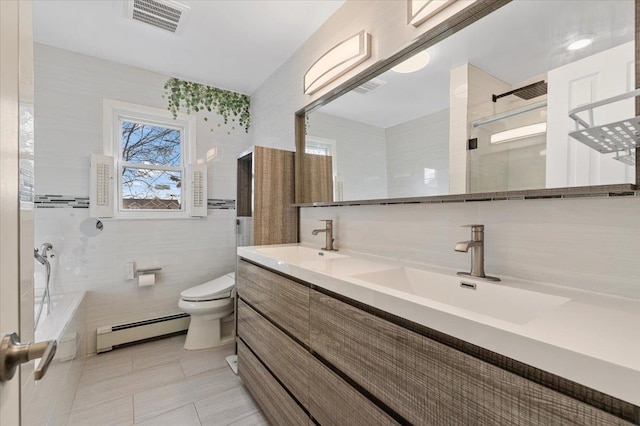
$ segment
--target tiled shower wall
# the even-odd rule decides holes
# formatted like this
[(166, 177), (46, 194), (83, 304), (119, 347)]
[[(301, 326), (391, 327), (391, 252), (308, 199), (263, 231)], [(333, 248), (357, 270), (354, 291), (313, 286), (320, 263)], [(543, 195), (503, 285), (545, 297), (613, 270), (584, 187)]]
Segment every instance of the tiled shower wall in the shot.
[[(469, 203), (426, 204), (301, 208), (301, 240), (315, 244), (322, 243), (309, 235), (316, 219), (336, 219), (337, 241), (342, 247), (377, 254), (389, 254), (410, 260), (464, 270), (469, 267), (468, 255), (452, 252), (455, 242), (468, 239), (469, 231), (458, 226), (470, 223), (484, 223), (487, 227), (488, 271), (495, 274), (547, 281), (591, 290), (640, 298), (640, 269), (637, 265), (637, 255), (640, 251), (640, 196), (620, 198), (560, 200), (522, 200)], [(294, 148), (294, 113), (348, 79), (404, 47), (428, 28), (428, 23), (416, 28), (406, 24), (406, 2), (375, 1), (369, 2), (348, 1), (300, 47), (293, 56), (252, 95), (253, 140), (275, 148)], [(362, 29), (372, 34), (373, 49), (372, 58), (311, 97), (303, 94), (300, 82), (307, 69), (328, 49)]]
[[(233, 270), (235, 266), (235, 209), (219, 209), (229, 206), (236, 197), (236, 155), (248, 147), (250, 137), (242, 130), (229, 131), (224, 126), (218, 127), (213, 116), (206, 122), (199, 116), (197, 122), (197, 158), (206, 160), (208, 167), (208, 184), (209, 212), (206, 218), (162, 220), (103, 219), (104, 229), (97, 237), (86, 237), (80, 231), (79, 226), (88, 216), (88, 208), (47, 208), (46, 202), (35, 210), (35, 246), (47, 241), (53, 244), (55, 257), (53, 290), (60, 293), (86, 289), (87, 352), (95, 352), (95, 331), (98, 326), (131, 321), (178, 312), (177, 304), (180, 291)], [(102, 152), (102, 98), (108, 98), (166, 109), (166, 101), (162, 97), (167, 76), (42, 45), (36, 45), (35, 54), (36, 149), (35, 158), (35, 190), (38, 195), (54, 194), (75, 197), (76, 207), (80, 207), (89, 192), (89, 157), (92, 152)], [(162, 267), (154, 287), (138, 288), (136, 280), (128, 281), (124, 279), (125, 262), (136, 261), (139, 267)]]

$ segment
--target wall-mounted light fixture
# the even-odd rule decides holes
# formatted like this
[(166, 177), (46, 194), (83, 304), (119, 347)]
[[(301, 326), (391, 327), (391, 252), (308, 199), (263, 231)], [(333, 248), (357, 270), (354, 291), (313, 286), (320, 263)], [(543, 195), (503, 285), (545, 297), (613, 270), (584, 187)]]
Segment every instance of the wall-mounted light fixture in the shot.
[(452, 4), (456, 2), (456, 0), (407, 0), (408, 12), (408, 23), (416, 27), (418, 27), (430, 18)]
[(491, 135), (490, 140), (490, 144), (496, 144), (513, 141), (546, 133), (547, 126), (546, 122), (529, 125), (520, 127), (497, 133)]
[(340, 77), (366, 60), (371, 56), (371, 36), (363, 30), (341, 42), (329, 50), (314, 63), (305, 74), (303, 79), (304, 89), (304, 93), (310, 95)]

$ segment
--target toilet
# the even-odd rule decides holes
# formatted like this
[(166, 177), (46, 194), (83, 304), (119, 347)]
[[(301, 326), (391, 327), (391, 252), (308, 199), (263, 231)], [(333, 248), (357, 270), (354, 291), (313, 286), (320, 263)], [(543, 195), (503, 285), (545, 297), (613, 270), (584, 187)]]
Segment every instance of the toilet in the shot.
[(233, 332), (226, 336), (223, 335), (223, 319), (230, 316), (234, 310), (234, 302), (232, 295), (235, 284), (235, 273), (233, 272), (197, 286), (182, 291), (178, 305), (181, 310), (189, 314), (191, 318), (184, 347), (188, 350), (193, 350), (209, 348), (226, 344), (233, 340)]

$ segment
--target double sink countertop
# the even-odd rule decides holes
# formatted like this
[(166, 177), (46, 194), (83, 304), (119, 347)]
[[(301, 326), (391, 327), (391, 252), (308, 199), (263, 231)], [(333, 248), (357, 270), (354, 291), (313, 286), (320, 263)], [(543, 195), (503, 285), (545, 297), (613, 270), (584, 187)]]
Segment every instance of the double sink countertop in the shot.
[(488, 282), (468, 277), (457, 276), (453, 270), (413, 264), (393, 259), (346, 251), (328, 252), (300, 244), (240, 247), (237, 252), (240, 257), (352, 299), (576, 382), (636, 405), (640, 405), (640, 300), (612, 296), (564, 287), (559, 283), (549, 284), (535, 283), (504, 277), (501, 282)]

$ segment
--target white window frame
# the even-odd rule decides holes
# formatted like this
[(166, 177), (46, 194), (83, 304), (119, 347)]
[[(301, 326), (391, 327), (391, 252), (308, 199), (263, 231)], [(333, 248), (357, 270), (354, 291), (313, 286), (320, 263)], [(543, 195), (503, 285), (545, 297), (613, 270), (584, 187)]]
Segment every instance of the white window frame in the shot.
[[(192, 191), (190, 183), (191, 178), (189, 166), (195, 162), (196, 156), (196, 117), (188, 114), (178, 113), (175, 119), (170, 111), (163, 109), (109, 99), (103, 99), (103, 147), (104, 155), (114, 157), (113, 173), (114, 179), (113, 201), (115, 218), (137, 218), (148, 219), (189, 218), (191, 214), (191, 207)], [(150, 168), (161, 170), (174, 171), (180, 171), (182, 180), (181, 191), (181, 210), (173, 210), (131, 209), (123, 209), (122, 188), (122, 168), (130, 164), (139, 167), (141, 163), (125, 163), (122, 159), (121, 132), (121, 124), (122, 120), (156, 124), (163, 127), (181, 130), (181, 166), (176, 170), (176, 166), (168, 166), (154, 165)]]

